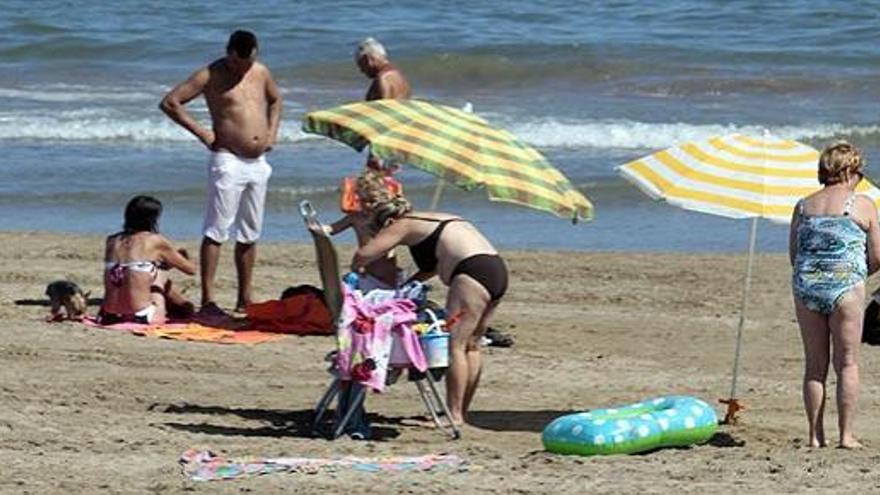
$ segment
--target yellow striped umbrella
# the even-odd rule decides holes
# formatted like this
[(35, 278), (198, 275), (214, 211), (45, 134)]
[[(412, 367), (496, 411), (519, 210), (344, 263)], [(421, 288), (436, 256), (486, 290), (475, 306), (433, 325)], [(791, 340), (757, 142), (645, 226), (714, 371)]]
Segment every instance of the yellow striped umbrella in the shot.
[(331, 109), (312, 112), (304, 117), (303, 131), (327, 136), (347, 144), (360, 151), (369, 144), (372, 153), (380, 157), (396, 159), (422, 169), (468, 190), (479, 187), (486, 189), (491, 200), (510, 202), (549, 212), (574, 221), (592, 218), (592, 205), (586, 197), (575, 189), (564, 175), (547, 161), (538, 151), (522, 142), (508, 132), (491, 126), (481, 118), (465, 111), (421, 101), (376, 100), (349, 104)]
[[(814, 148), (795, 141), (778, 139), (768, 135), (760, 138), (734, 134), (698, 142), (689, 142), (634, 161), (619, 167), (620, 173), (650, 196), (684, 208), (734, 218), (765, 218), (778, 222), (789, 222), (797, 200), (821, 188), (817, 178), (817, 166), (819, 154)], [(858, 191), (867, 195), (880, 205), (880, 191), (864, 180), (858, 187)]]
[[(622, 176), (633, 183), (653, 198), (687, 209), (734, 218), (752, 218), (746, 274), (737, 335), (730, 396), (722, 402), (729, 404), (725, 422), (736, 422), (736, 411), (742, 407), (736, 398), (736, 389), (743, 328), (750, 284), (758, 218), (764, 218), (777, 222), (789, 222), (798, 200), (821, 188), (817, 176), (819, 151), (796, 141), (779, 139), (766, 134), (759, 138), (736, 134), (679, 145), (628, 163), (618, 168)], [(864, 179), (856, 190), (868, 196), (880, 206), (880, 191)]]

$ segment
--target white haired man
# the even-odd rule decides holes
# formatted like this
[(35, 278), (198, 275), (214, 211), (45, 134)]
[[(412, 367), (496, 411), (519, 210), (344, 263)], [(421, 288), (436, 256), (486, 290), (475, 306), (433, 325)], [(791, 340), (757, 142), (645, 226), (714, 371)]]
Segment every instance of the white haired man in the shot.
[(360, 42), (355, 53), (355, 61), (362, 73), (372, 80), (365, 97), (366, 101), (381, 99), (410, 99), (410, 85), (401, 71), (388, 60), (387, 52), (382, 44), (371, 36)]
[[(372, 80), (365, 96), (366, 101), (385, 99), (407, 100), (411, 97), (410, 85), (401, 71), (389, 61), (386, 49), (379, 41), (372, 37), (368, 37), (359, 43), (354, 55), (355, 62), (362, 73)], [(380, 159), (370, 154), (365, 165), (369, 168), (378, 169), (389, 168), (392, 172), (398, 164), (392, 163), (383, 164)]]

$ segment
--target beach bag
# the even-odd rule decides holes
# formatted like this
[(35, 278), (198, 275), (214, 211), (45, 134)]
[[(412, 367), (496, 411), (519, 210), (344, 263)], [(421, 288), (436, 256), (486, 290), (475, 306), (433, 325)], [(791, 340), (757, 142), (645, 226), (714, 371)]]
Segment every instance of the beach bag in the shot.
[(880, 345), (880, 303), (874, 298), (872, 298), (864, 313), (862, 342), (871, 345)]
[(281, 294), (280, 299), (285, 299), (296, 296), (308, 294), (312, 294), (326, 304), (325, 294), (323, 290), (312, 285), (305, 284), (295, 286), (291, 286), (285, 289)]

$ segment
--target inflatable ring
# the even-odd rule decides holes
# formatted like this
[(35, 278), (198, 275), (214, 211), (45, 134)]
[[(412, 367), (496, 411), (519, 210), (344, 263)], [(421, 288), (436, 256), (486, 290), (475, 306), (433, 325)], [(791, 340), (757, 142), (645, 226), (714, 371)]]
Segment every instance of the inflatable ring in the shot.
[(672, 447), (703, 443), (709, 440), (716, 431), (718, 422), (714, 409), (704, 401), (688, 396), (667, 396), (650, 399), (634, 404), (615, 408), (601, 409), (559, 417), (545, 427), (542, 437), (543, 445), (548, 451), (563, 454), (592, 455), (623, 454), (637, 453), (664, 447)]

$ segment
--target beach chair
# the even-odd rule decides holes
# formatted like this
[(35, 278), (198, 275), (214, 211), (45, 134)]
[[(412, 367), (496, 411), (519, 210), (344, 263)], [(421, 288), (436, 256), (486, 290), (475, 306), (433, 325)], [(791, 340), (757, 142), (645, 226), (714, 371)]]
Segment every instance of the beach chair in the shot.
[[(307, 227), (311, 234), (315, 245), (317, 263), (326, 301), (333, 321), (338, 331), (342, 313), (344, 299), (337, 252), (330, 237), (323, 230), (316, 211), (308, 201), (304, 200), (299, 204), (300, 213)], [(335, 363), (329, 370), (333, 376), (330, 384), (315, 406), (313, 429), (317, 431), (322, 420), (334, 399), (338, 398), (337, 408), (343, 407), (345, 411), (337, 411), (337, 420), (331, 431), (331, 439), (336, 439), (343, 433), (357, 410), (363, 405), (368, 389), (352, 382), (348, 400), (344, 400), (341, 396), (344, 386), (335, 370)], [(421, 399), (432, 419), (439, 429), (447, 431), (451, 438), (456, 439), (460, 437), (460, 431), (451, 421), (448, 407), (443, 396), (438, 392), (437, 381), (431, 368), (422, 373), (412, 368), (409, 379), (415, 386)]]

